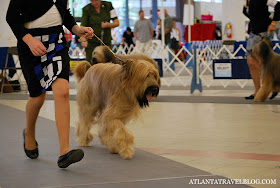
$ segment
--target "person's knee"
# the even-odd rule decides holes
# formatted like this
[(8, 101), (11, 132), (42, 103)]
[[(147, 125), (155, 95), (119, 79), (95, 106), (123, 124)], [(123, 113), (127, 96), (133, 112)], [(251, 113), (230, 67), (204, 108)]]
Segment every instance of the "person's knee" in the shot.
[(253, 58), (249, 56), (247, 58), (247, 63), (251, 71), (252, 70), (259, 70), (260, 68), (260, 66), (258, 62)]
[(69, 86), (67, 87), (68, 86), (63, 86), (58, 90), (60, 91), (56, 92), (56, 97), (62, 98), (65, 99), (69, 99)]
[(45, 91), (44, 93), (37, 97), (31, 97), (30, 96), (29, 101), (33, 103), (32, 104), (36, 106), (36, 108), (41, 108), (44, 103), (45, 99)]
[(67, 80), (61, 79), (59, 80), (57, 80), (53, 85), (53, 93), (55, 98), (65, 99), (69, 99), (69, 84)]

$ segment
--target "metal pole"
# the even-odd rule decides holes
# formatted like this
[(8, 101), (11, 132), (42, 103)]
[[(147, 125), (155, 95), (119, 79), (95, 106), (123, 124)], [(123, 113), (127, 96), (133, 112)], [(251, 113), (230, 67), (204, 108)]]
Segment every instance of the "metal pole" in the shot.
[(157, 14), (158, 7), (157, 2), (157, 0), (152, 0), (152, 23), (154, 28), (156, 28), (157, 24), (158, 15)]
[(192, 42), (191, 41), (191, 0), (188, 0), (188, 4), (189, 14), (188, 29), (188, 43)]
[(125, 11), (126, 17), (126, 26), (129, 27), (129, 11), (128, 0), (126, 0), (126, 13)]
[(162, 46), (166, 45), (165, 44), (165, 35), (164, 20), (164, 16), (165, 18), (164, 13), (163, 0), (161, 0), (161, 12), (160, 10), (161, 14), (161, 36)]

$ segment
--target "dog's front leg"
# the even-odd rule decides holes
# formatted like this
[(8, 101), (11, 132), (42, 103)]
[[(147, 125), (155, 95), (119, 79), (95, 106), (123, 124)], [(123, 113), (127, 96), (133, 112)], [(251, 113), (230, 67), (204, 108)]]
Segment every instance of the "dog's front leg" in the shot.
[(118, 119), (108, 119), (104, 118), (107, 120), (103, 120), (102, 127), (99, 131), (99, 135), (101, 140), (109, 149), (111, 153), (118, 153), (125, 159), (130, 159), (133, 157), (134, 153), (134, 147), (133, 149), (134, 141), (134, 137), (132, 133), (128, 130), (126, 128), (122, 121)]

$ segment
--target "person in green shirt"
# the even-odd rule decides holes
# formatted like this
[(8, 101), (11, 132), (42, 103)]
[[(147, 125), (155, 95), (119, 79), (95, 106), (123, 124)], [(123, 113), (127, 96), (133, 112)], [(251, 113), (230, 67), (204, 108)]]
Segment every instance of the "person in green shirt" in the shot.
[[(119, 26), (119, 21), (115, 10), (113, 7), (111, 2), (109, 2), (98, 0), (91, 0), (91, 3), (90, 3), (83, 8), (83, 12), (81, 22), (81, 26), (88, 27), (92, 27), (94, 31), (94, 34), (102, 40), (107, 46), (111, 47), (111, 42), (112, 38), (111, 33), (111, 28), (115, 28), (115, 27)], [(86, 55), (86, 60), (91, 63), (92, 55), (93, 50), (98, 46), (102, 45), (102, 43), (95, 37), (93, 37), (93, 38), (86, 41), (86, 40), (82, 42), (82, 46), (85, 47)]]

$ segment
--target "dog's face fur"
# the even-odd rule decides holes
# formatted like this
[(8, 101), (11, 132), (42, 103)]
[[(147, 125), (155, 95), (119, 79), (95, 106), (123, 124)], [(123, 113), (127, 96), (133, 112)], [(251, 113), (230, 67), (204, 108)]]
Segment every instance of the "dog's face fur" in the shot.
[[(92, 63), (94, 64), (111, 62), (117, 64), (121, 64), (126, 72), (126, 77), (125, 79), (130, 81), (134, 86), (132, 87), (138, 88), (138, 94), (137, 99), (139, 103), (140, 107), (149, 106), (149, 102), (151, 98), (158, 95), (160, 84), (160, 80), (158, 70), (158, 66), (156, 62), (151, 58), (145, 54), (120, 55), (117, 55), (118, 58), (115, 57), (106, 46), (97, 46), (94, 50), (92, 56)], [(119, 57), (122, 61), (118, 60)]]
[(97, 46), (92, 53), (92, 57), (91, 62), (93, 64), (101, 63), (112, 62), (114, 56), (113, 55), (107, 48), (108, 47), (102, 46)]
[(159, 74), (157, 70), (153, 65), (144, 60), (127, 60), (123, 66), (124, 73), (123, 76), (123, 80), (127, 83), (129, 87), (127, 88), (133, 88), (135, 91), (135, 96), (141, 108), (148, 106), (152, 99), (152, 97), (157, 97), (159, 93), (159, 89), (161, 84)]

